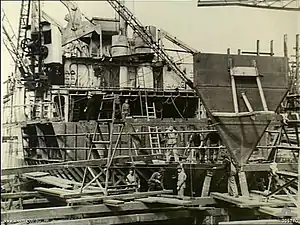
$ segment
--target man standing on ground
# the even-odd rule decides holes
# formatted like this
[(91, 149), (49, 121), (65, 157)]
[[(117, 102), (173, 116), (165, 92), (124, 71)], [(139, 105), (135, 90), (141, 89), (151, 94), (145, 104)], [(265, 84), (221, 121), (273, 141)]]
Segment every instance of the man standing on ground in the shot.
[(187, 176), (185, 172), (184, 171), (183, 167), (180, 165), (178, 165), (177, 168), (178, 177), (177, 182), (177, 193), (179, 197), (183, 197), (184, 195), (184, 191), (186, 187), (186, 182)]

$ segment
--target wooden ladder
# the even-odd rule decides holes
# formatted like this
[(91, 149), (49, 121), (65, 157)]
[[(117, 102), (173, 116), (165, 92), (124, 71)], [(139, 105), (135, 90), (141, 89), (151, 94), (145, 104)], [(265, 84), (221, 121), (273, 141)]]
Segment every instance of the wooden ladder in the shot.
[[(160, 143), (159, 137), (158, 128), (157, 126), (148, 126), (149, 137), (151, 149), (151, 153), (154, 154), (161, 154)], [(148, 102), (146, 100), (145, 104), (146, 106), (146, 110), (147, 120), (150, 121), (150, 119), (155, 119), (156, 117), (156, 113), (155, 104), (153, 101), (152, 106), (149, 106)]]
[[(109, 178), (109, 168), (115, 155), (120, 138), (121, 135), (124, 128), (124, 121), (116, 121), (116, 107), (117, 95), (113, 94), (109, 95), (105, 95), (101, 101), (100, 110), (96, 121), (96, 125), (93, 134), (90, 138), (90, 143), (91, 143), (89, 151), (87, 160), (90, 160), (92, 154), (98, 158), (100, 157), (98, 150), (99, 148), (95, 146), (100, 143), (107, 154), (107, 161), (106, 168), (105, 181), (104, 188), (98, 179), (102, 173), (95, 175), (92, 170), (92, 168), (87, 167), (85, 168), (84, 177), (82, 183), (81, 190), (88, 186), (95, 181), (101, 189), (103, 187), (103, 193), (107, 195), (108, 186)], [(102, 118), (102, 114), (107, 110), (104, 104), (112, 104), (112, 113), (111, 118)], [(115, 135), (114, 130), (115, 124), (119, 124), (121, 125), (119, 133), (115, 145), (113, 136)], [(86, 179), (87, 170), (89, 170), (93, 177), (93, 178), (84, 188), (85, 177)], [(103, 127), (103, 124), (106, 124), (108, 129), (108, 135), (105, 139), (102, 131)]]

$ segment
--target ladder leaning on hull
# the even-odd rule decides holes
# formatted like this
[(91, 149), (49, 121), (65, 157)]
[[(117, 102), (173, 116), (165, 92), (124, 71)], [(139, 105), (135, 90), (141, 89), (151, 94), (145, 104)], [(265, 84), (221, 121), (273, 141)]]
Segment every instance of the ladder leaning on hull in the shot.
[[(144, 100), (145, 102), (143, 103), (142, 99), (141, 91), (139, 91), (140, 103), (141, 107), (141, 111), (142, 117), (144, 113), (143, 104), (145, 105), (145, 109), (147, 121), (149, 121), (152, 119), (156, 119), (156, 111), (155, 104), (156, 103), (152, 102), (152, 105), (148, 103), (148, 99), (146, 90), (145, 89), (145, 75), (143, 71), (142, 70), (142, 75), (138, 77), (139, 86), (140, 88), (144, 88)], [(150, 145), (151, 149), (151, 154), (161, 154), (160, 144), (160, 140), (158, 132), (158, 127), (156, 126), (148, 126), (149, 138)]]

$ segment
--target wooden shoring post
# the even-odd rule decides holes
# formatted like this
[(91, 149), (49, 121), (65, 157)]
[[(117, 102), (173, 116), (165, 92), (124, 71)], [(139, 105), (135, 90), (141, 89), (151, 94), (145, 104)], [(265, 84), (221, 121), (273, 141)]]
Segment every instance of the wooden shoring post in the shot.
[(249, 112), (253, 112), (253, 109), (245, 93), (243, 91), (241, 94), (244, 101)]
[(297, 178), (294, 178), (288, 181), (288, 182), (283, 185), (282, 185), (275, 190), (265, 196), (266, 197), (268, 198), (274, 195), (285, 188), (291, 185), (296, 179)]
[(112, 148), (113, 138), (114, 124), (116, 113), (115, 114), (116, 108), (116, 99), (118, 97), (115, 93), (114, 95), (113, 103), (113, 107), (112, 118), (111, 123), (107, 123), (109, 124), (109, 143), (110, 143), (108, 151), (107, 164), (106, 169), (105, 186), (105, 193), (103, 194), (107, 195), (108, 186), (109, 178), (109, 164), (111, 163), (112, 159)]
[(107, 167), (108, 168), (110, 167), (113, 159), (115, 155), (117, 148), (117, 147), (119, 144), (120, 140), (124, 127), (124, 125), (122, 125), (121, 129), (118, 136), (113, 150), (108, 164)]
[[(82, 184), (80, 189), (80, 193), (82, 193), (82, 192), (84, 185), (87, 174), (88, 167), (86, 166), (84, 170), (84, 175), (82, 180)], [(93, 147), (93, 143), (91, 143), (88, 154), (87, 160), (89, 160), (90, 159)], [(98, 125), (98, 123), (95, 127), (92, 140), (94, 140)]]
[(209, 193), (210, 186), (213, 173), (212, 171), (207, 170), (207, 173), (205, 177), (202, 189), (201, 197), (207, 197)]
[[(88, 186), (89, 186), (103, 174), (105, 174), (105, 170), (103, 173), (101, 170), (101, 172), (96, 175), (96, 176), (92, 178), (90, 182), (83, 187), (82, 190), (86, 189)], [(104, 192), (105, 194), (105, 189)]]
[(295, 49), (296, 47), (295, 54), (296, 52), (295, 56), (296, 60), (295, 77), (295, 92), (296, 94), (300, 94), (300, 77), (299, 73), (300, 67), (300, 57), (299, 52), (300, 48), (299, 39), (299, 34), (297, 34), (296, 37), (296, 45)]
[(241, 190), (242, 196), (249, 196), (248, 184), (247, 183), (246, 175), (244, 171), (239, 171), (238, 174), (239, 181)]
[[(300, 205), (299, 201), (296, 200), (289, 192), (286, 187), (289, 186), (290, 186), (290, 184), (286, 186), (286, 184), (282, 184), (284, 183), (278, 179), (280, 178), (276, 177), (275, 178), (276, 180), (281, 186), (284, 191), (288, 196), (291, 201), (295, 204), (298, 209), (299, 209)], [(295, 180), (298, 178), (295, 178), (291, 180)]]
[[(67, 137), (66, 136), (63, 138), (64, 142), (64, 147), (67, 146)], [(64, 123), (64, 133), (67, 133), (67, 125), (68, 124)], [(63, 158), (64, 156), (64, 160), (66, 160), (66, 157), (67, 153), (66, 152), (68, 151), (64, 150), (63, 152), (64, 154)]]
[[(89, 171), (93, 177), (94, 179), (96, 177), (92, 168), (88, 167), (87, 167)], [(95, 180), (97, 184), (100, 188), (103, 188), (101, 184), (98, 180), (99, 179), (95, 179)]]
[(270, 42), (270, 56), (274, 56), (274, 42), (272, 39)]
[[(282, 129), (289, 145), (290, 146), (292, 147), (292, 145), (288, 134), (286, 130), (284, 125), (283, 124)], [(294, 151), (292, 149), (292, 153), (295, 160), (297, 161), (297, 156), (296, 156)]]
[[(231, 82), (232, 95), (233, 99), (233, 104), (235, 113), (238, 113), (239, 111), (238, 106), (238, 102), (236, 88), (235, 78), (231, 72), (233, 65), (232, 58), (229, 58), (228, 61), (230, 74)], [(230, 57), (230, 55), (227, 56)]]
[(284, 44), (283, 42), (284, 46), (283, 44), (284, 52), (284, 57), (288, 57), (288, 51), (287, 42), (288, 38), (287, 40), (287, 34), (284, 34)]
[(258, 72), (256, 60), (254, 60), (252, 61), (254, 68), (255, 66), (256, 74), (257, 72), (256, 80), (259, 92), (260, 97), (261, 99), (264, 111), (268, 111), (267, 103), (265, 98), (261, 82), (259, 73)]

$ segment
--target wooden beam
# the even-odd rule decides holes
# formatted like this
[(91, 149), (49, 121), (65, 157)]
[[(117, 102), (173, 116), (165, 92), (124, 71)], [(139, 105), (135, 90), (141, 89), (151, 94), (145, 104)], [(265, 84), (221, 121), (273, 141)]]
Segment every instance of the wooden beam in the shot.
[[(261, 164), (263, 163), (259, 164), (244, 164), (242, 167), (243, 171), (247, 172), (254, 171), (270, 171), (270, 163)], [(277, 167), (279, 171), (297, 171), (298, 165), (298, 163), (277, 163)]]
[(185, 196), (181, 197), (174, 195), (161, 194), (160, 196), (165, 198), (178, 199), (179, 199), (187, 201), (191, 201), (193, 202), (192, 204), (204, 206), (207, 205), (212, 205), (216, 204), (216, 202), (213, 197), (193, 197)]
[(18, 210), (5, 211), (1, 212), (2, 221), (22, 220), (39, 219), (55, 219), (64, 218), (65, 216), (69, 216), (82, 214), (105, 213), (112, 213), (118, 211), (129, 212), (131, 211), (146, 210), (150, 208), (143, 203), (139, 202), (129, 202), (121, 205), (116, 209), (113, 210), (104, 204), (94, 205), (70, 206), (59, 207), (43, 208), (36, 209)]
[(294, 204), (291, 202), (277, 200), (274, 200), (267, 202), (262, 201), (258, 198), (252, 198), (241, 196), (238, 198), (236, 198), (232, 196), (230, 196), (226, 193), (218, 193), (214, 192), (210, 195), (216, 199), (224, 201), (235, 205), (241, 208), (254, 208), (266, 206), (273, 207), (284, 206), (288, 204)]
[[(142, 203), (125, 203), (124, 206), (121, 206), (112, 210), (108, 207), (102, 204), (100, 205), (90, 205), (74, 207), (59, 207), (29, 210), (20, 210), (5, 212), (1, 213), (2, 221), (17, 221), (35, 219), (58, 219), (62, 218), (66, 215), (79, 215), (89, 213), (113, 213), (113, 211), (117, 210), (125, 212), (141, 210), (140, 211), (149, 209), (148, 207)], [(182, 218), (190, 217), (192, 215), (186, 210), (170, 210), (172, 211), (164, 212), (149, 213), (128, 215), (116, 216), (108, 216), (104, 217), (92, 218), (69, 220), (56, 220), (56, 221), (37, 223), (40, 225), (49, 225), (47, 224), (55, 225), (68, 224), (72, 225), (99, 224), (118, 224), (138, 222), (157, 221), (167, 220), (171, 219)]]
[(294, 223), (284, 222), (281, 220), (244, 220), (242, 221), (236, 221), (220, 222), (217, 224), (222, 225), (277, 225), (288, 224), (292, 224)]
[(193, 206), (200, 205), (204, 206), (206, 205), (215, 203), (212, 199), (204, 198), (205, 199), (189, 200), (184, 200), (168, 198), (160, 197), (146, 197), (148, 198), (144, 198), (136, 199), (136, 201), (140, 201), (146, 203), (158, 203), (174, 205), (183, 206)]
[(99, 194), (103, 194), (103, 190), (82, 190), (84, 191), (80, 193), (80, 191), (79, 189), (75, 190), (69, 190), (57, 188), (51, 188), (37, 187), (33, 189), (44, 194), (53, 195), (57, 197), (64, 198), (71, 198), (80, 197), (86, 195)]
[(105, 199), (114, 199), (127, 201), (125, 200), (131, 200), (137, 198), (141, 198), (155, 195), (164, 194), (169, 194), (173, 192), (173, 190), (164, 190), (160, 191), (144, 192), (142, 192), (129, 194), (125, 194), (106, 196), (93, 196), (70, 199), (67, 199), (66, 202), (70, 204), (82, 203), (87, 202), (93, 202), (102, 201)]
[[(22, 167), (9, 168), (1, 170), (1, 176), (5, 175), (22, 174), (32, 172), (50, 171), (53, 170), (64, 169), (77, 167), (96, 166), (105, 166), (107, 162), (107, 158), (103, 159), (82, 160), (74, 161), (69, 161), (61, 163), (57, 163), (38, 165)], [(154, 159), (159, 156), (162, 156), (162, 154), (158, 154), (160, 155), (146, 155), (132, 156), (134, 161), (135, 160), (139, 161), (143, 160)], [(113, 163), (124, 163), (124, 164), (129, 161), (130, 157), (131, 156), (117, 156), (113, 158)]]
[[(44, 198), (34, 198), (32, 199), (28, 199), (22, 200), (22, 204), (23, 206), (26, 205), (30, 205), (35, 204), (33, 205), (50, 203), (48, 199)], [(1, 202), (1, 207), (6, 208), (6, 207), (9, 203), (8, 201), (6, 202)], [(16, 200), (15, 202), (14, 200), (12, 204), (19, 204), (19, 200)]]
[(1, 199), (7, 199), (22, 198), (39, 197), (40, 197), (40, 194), (36, 191), (27, 191), (29, 192), (25, 192), (9, 193), (1, 193)]
[(105, 205), (114, 206), (119, 206), (120, 204), (124, 204), (124, 201), (113, 199), (107, 199), (105, 200), (104, 198), (103, 202)]

